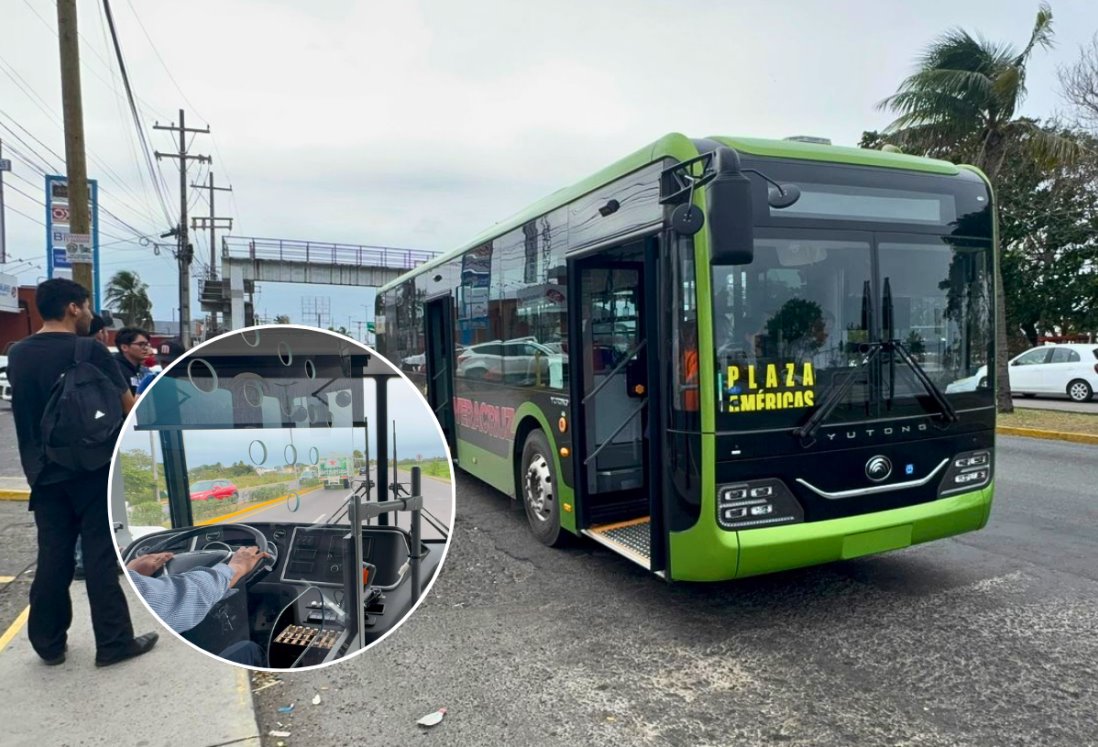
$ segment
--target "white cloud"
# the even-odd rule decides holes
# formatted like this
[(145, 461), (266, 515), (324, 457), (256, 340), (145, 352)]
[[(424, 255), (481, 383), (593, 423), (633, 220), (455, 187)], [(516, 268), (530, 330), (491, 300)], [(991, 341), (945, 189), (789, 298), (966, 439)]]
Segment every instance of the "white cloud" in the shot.
[[(943, 30), (957, 25), (1021, 46), (1030, 31), (1037, 3), (969, 2), (815, 2), (607, 0), (597, 3), (566, 0), (543, 4), (499, 0), (299, 3), (294, 0), (193, 0), (184, 4), (115, 0), (114, 9), (135, 89), (155, 119), (174, 120), (183, 105), (190, 125), (211, 124), (215, 137), (196, 136), (194, 152), (212, 153), (219, 184), (233, 180), (235, 195), (218, 194), (219, 214), (234, 214), (237, 234), (445, 249), (461, 243), (483, 228), (667, 132), (769, 136), (813, 133), (852, 145), (864, 129), (881, 128), (890, 118), (873, 107), (909, 72), (922, 47)], [(79, 0), (81, 30), (86, 39), (84, 95), (88, 147), (97, 157), (90, 170), (104, 185), (103, 204), (143, 231), (164, 231), (164, 219), (141, 183), (126, 114), (114, 92), (98, 0)], [(61, 154), (56, 40), (45, 27), (56, 22), (49, 0), (27, 0), (48, 22), (44, 25), (25, 4), (6, 4), (4, 60), (42, 96), (54, 114), (46, 116), (6, 75), (0, 74), (0, 123), (13, 118)], [(1033, 54), (1025, 115), (1046, 116), (1059, 107), (1054, 73), (1098, 27), (1094, 4), (1070, 0), (1055, 4), (1058, 49)], [(172, 318), (174, 263), (135, 246), (116, 245), (104, 250), (104, 276), (121, 267), (136, 269), (151, 283), (157, 317)], [(44, 255), (42, 227), (9, 212), (8, 233), (11, 254), (36, 259)], [(329, 294), (326, 288), (273, 289), (294, 314), (301, 296)], [(332, 291), (341, 315), (363, 313), (353, 305), (371, 294)], [(134, 8), (190, 103), (183, 101), (135, 19)], [(41, 179), (18, 163), (14, 185), (31, 192)], [(9, 205), (37, 217), (42, 209), (20, 195), (8, 193)], [(164, 164), (170, 211), (178, 210), (172, 163)], [(174, 148), (167, 133), (155, 132), (149, 138), (161, 151)], [(119, 237), (126, 231), (107, 219), (104, 230)]]

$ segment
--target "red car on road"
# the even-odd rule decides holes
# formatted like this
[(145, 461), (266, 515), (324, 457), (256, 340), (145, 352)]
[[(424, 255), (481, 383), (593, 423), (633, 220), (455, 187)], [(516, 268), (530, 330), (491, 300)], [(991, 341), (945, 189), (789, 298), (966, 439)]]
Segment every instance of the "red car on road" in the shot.
[(228, 480), (205, 480), (192, 483), (190, 497), (191, 501), (224, 500), (236, 502), (240, 496), (236, 485)]

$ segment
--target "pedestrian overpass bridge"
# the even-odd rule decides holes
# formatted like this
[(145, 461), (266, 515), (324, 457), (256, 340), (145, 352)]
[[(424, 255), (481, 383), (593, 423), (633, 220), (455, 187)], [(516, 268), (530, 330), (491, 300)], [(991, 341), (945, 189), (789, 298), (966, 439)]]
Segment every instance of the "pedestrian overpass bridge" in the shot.
[(223, 314), (225, 330), (247, 326), (245, 311), (245, 294), (253, 292), (255, 282), (283, 282), (287, 283), (379, 287), (435, 257), (435, 252), (402, 248), (252, 237), (227, 236), (222, 239), (222, 276), (200, 280), (199, 291), (202, 312)]

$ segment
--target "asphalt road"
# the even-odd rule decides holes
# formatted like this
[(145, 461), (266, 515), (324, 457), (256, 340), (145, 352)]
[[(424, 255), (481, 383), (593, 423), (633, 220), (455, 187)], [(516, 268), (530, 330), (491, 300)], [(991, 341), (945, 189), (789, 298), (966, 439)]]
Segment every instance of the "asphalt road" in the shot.
[[(295, 522), (318, 523), (331, 520), (334, 515), (341, 513), (348, 491), (321, 489), (302, 494), (295, 510), (291, 501), (281, 502), (234, 520), (241, 523), (258, 522)], [(421, 482), (425, 508), (445, 524), (450, 525), (453, 509), (453, 493), (450, 482), (424, 476)], [(421, 522), (421, 535), (425, 540), (442, 537), (428, 522)], [(406, 511), (397, 515), (397, 526), (410, 529), (410, 516)], [(398, 480), (408, 488), (410, 483), (410, 474), (400, 470)], [(378, 499), (375, 491), (374, 500)]]
[[(997, 497), (990, 524), (981, 532), (894, 553), (728, 584), (669, 586), (593, 543), (552, 551), (532, 541), (523, 514), (502, 495), (467, 477), (459, 477), (456, 535), (438, 582), (423, 604), (394, 635), (363, 655), (324, 670), (291, 675), (256, 696), (262, 734), (279, 727), (292, 733), (290, 744), (573, 745), (603, 744), (716, 745), (779, 743), (787, 745), (1098, 745), (1098, 512), (1093, 487), (1098, 477), (1098, 447), (1001, 437), (998, 452)], [(443, 706), (449, 710), (445, 720), (425, 735), (415, 720)], [(277, 706), (297, 704), (291, 716), (276, 713)]]
[(33, 564), (37, 554), (36, 535), (32, 514), (27, 510), (27, 503), (22, 501), (0, 501), (0, 635), (6, 630), (27, 605), (30, 584), (33, 579)]
[(18, 478), (25, 487), (25, 480), (19, 456), (17, 444), (14, 420), (10, 403), (0, 401), (0, 477), (9, 477)]

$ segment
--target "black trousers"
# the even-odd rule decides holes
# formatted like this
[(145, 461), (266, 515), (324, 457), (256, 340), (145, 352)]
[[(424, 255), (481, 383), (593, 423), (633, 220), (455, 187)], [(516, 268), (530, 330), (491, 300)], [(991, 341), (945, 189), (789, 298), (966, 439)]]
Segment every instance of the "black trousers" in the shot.
[(54, 658), (64, 651), (72, 616), (70, 589), (75, 570), (74, 549), (78, 535), (82, 542), (86, 583), (98, 656), (110, 657), (125, 650), (134, 637), (127, 603), (120, 585), (113, 533), (108, 516), (108, 466), (73, 480), (32, 488), (32, 501), (38, 540), (37, 568), (30, 592), (29, 639), (36, 652), (43, 658)]

